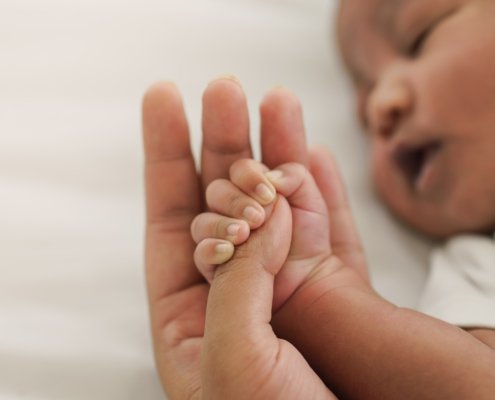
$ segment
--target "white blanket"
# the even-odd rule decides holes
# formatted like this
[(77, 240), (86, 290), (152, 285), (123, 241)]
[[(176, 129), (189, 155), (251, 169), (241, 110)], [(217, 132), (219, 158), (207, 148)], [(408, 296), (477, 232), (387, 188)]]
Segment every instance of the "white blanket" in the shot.
[(193, 134), (196, 154), (199, 148), (200, 95), (208, 80), (222, 73), (236, 73), (246, 88), (252, 115), (253, 144), (257, 142), (257, 106), (264, 92), (273, 85), (283, 84), (299, 95), (304, 105), (309, 144), (322, 143), (332, 148), (341, 164), (372, 269), (374, 284), (385, 297), (403, 306), (414, 306), (424, 279), (428, 245), (392, 220), (375, 198), (369, 183), (365, 141), (353, 116), (352, 95), (335, 50), (333, 28), (334, 6), (322, 0), (1, 0), (0, 11), (0, 399), (96, 400), (163, 399), (153, 366), (143, 274), (143, 208), (142, 155), (140, 133), (140, 97), (147, 86), (158, 79), (174, 79), (183, 91)]

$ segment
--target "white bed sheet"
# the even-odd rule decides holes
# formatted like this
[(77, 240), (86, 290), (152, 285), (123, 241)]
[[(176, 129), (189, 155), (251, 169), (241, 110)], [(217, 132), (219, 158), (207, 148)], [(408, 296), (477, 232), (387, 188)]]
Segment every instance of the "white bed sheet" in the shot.
[(335, 51), (331, 24), (336, 4), (320, 0), (0, 0), (0, 399), (163, 399), (153, 366), (142, 268), (143, 228), (142, 160), (140, 134), (140, 98), (146, 86), (159, 79), (176, 80), (184, 95), (194, 137), (195, 152), (199, 149), (200, 94), (210, 78), (223, 73), (235, 73), (244, 83), (251, 109), (254, 143), (258, 124), (257, 106), (265, 90), (279, 83), (291, 88), (303, 101), (309, 144), (324, 143), (334, 150), (347, 181), (354, 209), (371, 265), (374, 284), (385, 297), (403, 306), (413, 306), (425, 277), (428, 244), (397, 224), (377, 201), (368, 182), (365, 141), (352, 114), (352, 96)]

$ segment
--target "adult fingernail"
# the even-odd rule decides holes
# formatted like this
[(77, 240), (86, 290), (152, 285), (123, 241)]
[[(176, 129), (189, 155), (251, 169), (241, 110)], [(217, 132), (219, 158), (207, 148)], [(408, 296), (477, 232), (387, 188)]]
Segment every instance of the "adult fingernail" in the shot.
[(212, 80), (212, 83), (219, 80), (229, 80), (236, 83), (240, 86), (241, 84), (239, 80), (235, 75), (231, 74), (224, 74), (218, 76)]
[(257, 185), (255, 189), (256, 193), (259, 197), (264, 203), (270, 203), (275, 199), (276, 195), (276, 193), (265, 184), (261, 183)]

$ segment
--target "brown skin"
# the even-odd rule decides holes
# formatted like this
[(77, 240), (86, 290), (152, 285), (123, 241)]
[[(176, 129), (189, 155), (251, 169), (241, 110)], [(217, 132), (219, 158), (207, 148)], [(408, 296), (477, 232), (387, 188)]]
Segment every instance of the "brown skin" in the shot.
[[(315, 398), (330, 399), (332, 395), (315, 373), (341, 398), (386, 399), (492, 399), (495, 391), (495, 352), (484, 343), (460, 329), (417, 313), (395, 307), (375, 294), (362, 274), (364, 259), (344, 191), (332, 160), (322, 152), (308, 154), (304, 145), (304, 132), (294, 128), (302, 125), (302, 117), (293, 98), (286, 92), (271, 92), (262, 106), (262, 120), (278, 121), (277, 126), (263, 124), (262, 133), (266, 138), (276, 134), (280, 142), (290, 144), (265, 153), (264, 163), (271, 168), (288, 161), (301, 162), (309, 159), (309, 168), (327, 205), (330, 225), (331, 256), (318, 267), (270, 322), (273, 291), (273, 276), (280, 267), (283, 244), (279, 239), (289, 232), (282, 209), (275, 208), (273, 219), (250, 239), (237, 259), (225, 265), (210, 288), (195, 270), (192, 257), (194, 244), (188, 230), (193, 217), (204, 210), (199, 192), (213, 179), (228, 176), (228, 164), (250, 155), (247, 125), (243, 122), (247, 108), (240, 88), (223, 80), (209, 85), (204, 98), (204, 150), (210, 153), (210, 163), (205, 163), (199, 180), (189, 146), (187, 125), (177, 89), (169, 84), (157, 85), (148, 91), (143, 103), (143, 121), (146, 163), (147, 220), (146, 239), (146, 270), (155, 356), (159, 375), (170, 399), (212, 398), (217, 399)], [(258, 251), (260, 244), (272, 243), (280, 252)], [(294, 117), (298, 123), (287, 123)]]
[[(325, 152), (312, 154), (314, 179), (302, 165), (291, 163), (276, 167), (283, 174), (281, 179), (271, 181), (278, 192), (288, 200), (292, 213), (292, 227), (291, 248), (284, 264), (275, 278), (272, 325), (277, 333), (297, 346), (327, 385), (343, 398), (388, 399), (491, 398), (495, 390), (493, 370), (495, 360), (493, 351), (485, 345), (493, 345), (494, 336), (487, 331), (473, 331), (472, 336), (455, 327), (412, 311), (397, 308), (376, 296), (367, 280), (363, 279), (362, 258), (348, 257), (351, 253), (342, 252), (342, 243), (356, 255), (360, 255), (359, 247), (347, 239), (355, 235), (351, 219), (338, 217), (344, 215), (349, 216), (343, 189), (336, 174), (336, 167)], [(255, 188), (266, 181), (265, 170), (261, 164), (251, 160), (240, 160), (231, 166), (230, 180), (214, 181), (214, 191), (207, 189), (207, 202), (210, 208), (232, 218), (242, 218), (237, 205), (260, 198)], [(240, 247), (234, 252), (248, 265), (256, 265), (255, 258), (270, 269), (276, 265), (265, 253), (281, 253), (283, 249), (274, 252), (272, 244), (287, 236), (287, 228), (279, 220), (270, 234), (263, 235), (261, 247), (252, 247), (248, 253)], [(201, 249), (201, 238), (226, 238), (216, 229), (223, 216), (216, 213), (216, 221), (209, 212), (199, 216), (208, 217), (207, 224), (193, 224), (192, 231)], [(203, 252), (203, 267), (218, 264), (217, 275), (211, 274), (212, 291), (217, 280), (233, 269), (230, 263), (223, 264), (229, 257), (220, 262)], [(256, 228), (246, 243), (252, 242), (261, 230)], [(228, 320), (224, 317), (216, 326), (224, 326)], [(329, 210), (325, 211), (323, 192)], [(302, 398), (311, 398), (305, 390)], [(264, 198), (257, 206), (268, 203)], [(259, 290), (254, 298), (259, 302)], [(334, 229), (329, 230), (330, 220)], [(294, 284), (298, 287), (294, 294)]]
[[(359, 113), (371, 140), (373, 178), (379, 193), (387, 205), (408, 224), (429, 235), (444, 238), (464, 232), (494, 232), (495, 224), (495, 82), (493, 75), (495, 64), (495, 2), (488, 0), (417, 0), (413, 1), (371, 0), (343, 0), (341, 4), (338, 27), (339, 41), (344, 60), (353, 77), (357, 94)], [(412, 149), (427, 149), (433, 142), (438, 148), (429, 161), (415, 166), (412, 173), (403, 163), (405, 158), (420, 157)]]

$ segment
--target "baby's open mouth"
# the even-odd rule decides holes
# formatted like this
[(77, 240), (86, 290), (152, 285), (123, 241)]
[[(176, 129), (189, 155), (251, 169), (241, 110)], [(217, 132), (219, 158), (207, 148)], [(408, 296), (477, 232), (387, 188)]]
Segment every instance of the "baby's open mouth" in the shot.
[(399, 145), (393, 152), (393, 157), (399, 168), (413, 187), (417, 188), (426, 169), (426, 168), (441, 148), (442, 146), (440, 141), (432, 141), (419, 146)]

